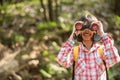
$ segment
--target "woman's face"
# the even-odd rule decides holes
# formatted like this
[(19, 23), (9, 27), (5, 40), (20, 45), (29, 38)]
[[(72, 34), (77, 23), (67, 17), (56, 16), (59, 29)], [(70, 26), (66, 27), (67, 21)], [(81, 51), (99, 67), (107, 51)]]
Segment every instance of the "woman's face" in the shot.
[(83, 41), (89, 41), (90, 40), (91, 41), (93, 36), (95, 33), (95, 31), (91, 31), (90, 29), (85, 29), (80, 32), (82, 37)]
[[(88, 28), (82, 30), (76, 31), (76, 35), (77, 35), (81, 34), (83, 41), (88, 41), (88, 40), (92, 41), (92, 39), (93, 35), (97, 32), (95, 31), (93, 31)], [(85, 22), (82, 24), (87, 25), (88, 25), (88, 22)]]

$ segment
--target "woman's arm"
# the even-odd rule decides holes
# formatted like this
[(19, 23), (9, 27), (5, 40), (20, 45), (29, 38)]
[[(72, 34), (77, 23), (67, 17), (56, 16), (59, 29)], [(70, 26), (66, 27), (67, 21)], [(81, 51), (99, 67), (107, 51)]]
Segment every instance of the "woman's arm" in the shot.
[(105, 32), (102, 36), (102, 40), (104, 45), (104, 59), (106, 63), (107, 68), (108, 68), (119, 62), (120, 62), (120, 56), (119, 56), (117, 48), (114, 46), (114, 41), (112, 37), (106, 33)]
[(72, 67), (71, 66), (73, 63), (73, 49), (74, 41), (70, 39), (67, 41), (66, 42), (61, 48), (58, 55), (58, 63), (66, 68)]

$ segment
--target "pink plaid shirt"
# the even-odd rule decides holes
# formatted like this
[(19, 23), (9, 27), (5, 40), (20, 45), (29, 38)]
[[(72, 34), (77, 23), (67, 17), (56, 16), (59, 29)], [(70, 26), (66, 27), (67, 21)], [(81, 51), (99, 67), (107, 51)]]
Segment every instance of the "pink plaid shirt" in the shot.
[[(101, 79), (103, 80), (107, 77), (103, 76), (102, 76), (105, 72), (105, 67), (100, 56), (98, 49), (100, 46), (100, 45), (96, 43), (95, 42), (89, 51), (88, 51), (84, 45), (82, 44), (79, 45), (79, 50), (80, 48), (79, 52), (78, 59), (75, 66), (75, 80), (101, 80)], [(118, 52), (114, 45), (113, 40), (109, 35), (105, 33), (102, 37), (103, 47), (104, 54), (103, 57), (106, 63), (107, 68), (108, 68), (114, 65), (114, 64), (119, 62), (120, 60), (120, 56), (119, 58)], [(58, 60), (59, 64), (65, 67), (66, 68), (72, 67), (74, 59), (73, 61), (73, 45), (69, 39), (61, 48), (59, 53), (58, 56)]]

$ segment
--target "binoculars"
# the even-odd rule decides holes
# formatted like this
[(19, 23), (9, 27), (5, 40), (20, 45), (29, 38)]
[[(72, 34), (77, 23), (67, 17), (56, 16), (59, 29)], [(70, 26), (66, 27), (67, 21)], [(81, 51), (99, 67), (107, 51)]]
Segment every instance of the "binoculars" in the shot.
[(99, 25), (96, 23), (86, 24), (88, 25), (83, 24), (83, 22), (81, 21), (77, 21), (74, 26), (75, 26), (76, 31), (81, 30), (83, 30), (87, 28), (93, 31), (97, 31), (99, 29)]
[[(85, 23), (84, 25), (82, 21), (77, 21), (74, 25), (74, 26), (76, 30), (77, 31), (87, 29), (85, 28), (92, 30), (92, 31), (96, 31), (96, 33), (99, 28), (99, 25), (96, 23), (98, 22), (96, 22), (89, 24), (86, 25)], [(94, 41), (96, 42), (101, 40), (101, 36), (100, 35), (99, 36), (97, 32), (95, 35), (94, 33), (93, 40)], [(82, 36), (79, 34), (77, 37), (75, 33), (74, 32), (73, 37), (73, 38), (79, 40), (77, 41), (82, 42)]]

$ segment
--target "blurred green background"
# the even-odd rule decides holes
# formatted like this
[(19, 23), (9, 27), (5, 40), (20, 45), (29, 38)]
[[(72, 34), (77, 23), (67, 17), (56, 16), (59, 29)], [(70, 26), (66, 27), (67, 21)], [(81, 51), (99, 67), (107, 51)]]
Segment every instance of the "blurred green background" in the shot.
[[(63, 43), (67, 40), (71, 33), (74, 22), (80, 18), (82, 14), (87, 13), (91, 13), (96, 16), (99, 20), (101, 20), (104, 26), (104, 30), (112, 35), (115, 41), (115, 45), (118, 49), (120, 53), (120, 7), (119, 0), (0, 0), (0, 80), (71, 80), (72, 74), (71, 70), (70, 69), (66, 69), (60, 66), (57, 62), (57, 57), (59, 50)], [(120, 80), (120, 63), (109, 69), (109, 76), (110, 80)]]

